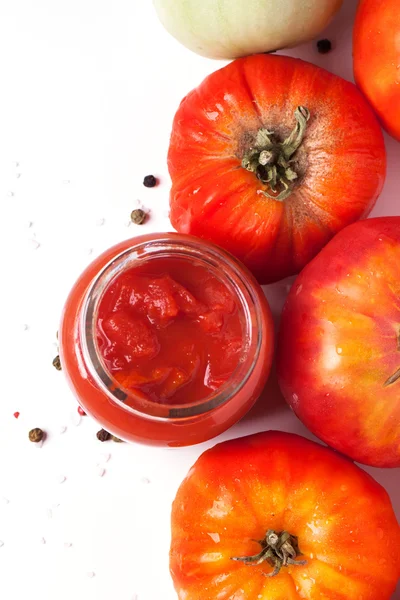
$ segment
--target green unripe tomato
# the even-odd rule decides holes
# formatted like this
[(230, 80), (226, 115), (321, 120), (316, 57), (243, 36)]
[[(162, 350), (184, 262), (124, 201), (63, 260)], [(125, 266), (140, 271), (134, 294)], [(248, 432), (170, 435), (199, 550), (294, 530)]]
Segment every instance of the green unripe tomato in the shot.
[(220, 59), (228, 59), (295, 46), (316, 37), (326, 26), (342, 4), (342, 0), (153, 0), (158, 16), (168, 32), (189, 49), (206, 57)]

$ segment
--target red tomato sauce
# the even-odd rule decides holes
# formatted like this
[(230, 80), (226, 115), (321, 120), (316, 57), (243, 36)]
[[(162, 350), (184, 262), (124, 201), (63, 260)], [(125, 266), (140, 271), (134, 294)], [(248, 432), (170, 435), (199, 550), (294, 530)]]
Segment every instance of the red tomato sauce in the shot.
[[(242, 355), (243, 339), (242, 324), (244, 317), (235, 294), (210, 271), (202, 266), (192, 266), (189, 270), (186, 263), (178, 258), (159, 258), (128, 270), (116, 278), (107, 289), (100, 303), (97, 321), (97, 339), (100, 351), (107, 369), (120, 386), (132, 393), (160, 403), (183, 404), (199, 401), (209, 396), (229, 379), (237, 366)], [(129, 395), (125, 403), (130, 404)]]

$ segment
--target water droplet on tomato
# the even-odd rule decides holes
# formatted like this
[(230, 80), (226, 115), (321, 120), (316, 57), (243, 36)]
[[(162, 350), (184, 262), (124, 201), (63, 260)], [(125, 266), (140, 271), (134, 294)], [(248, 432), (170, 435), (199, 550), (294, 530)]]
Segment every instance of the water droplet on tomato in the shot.
[(338, 355), (342, 354), (343, 350), (341, 347), (337, 347), (336, 350), (337, 354), (340, 354)]

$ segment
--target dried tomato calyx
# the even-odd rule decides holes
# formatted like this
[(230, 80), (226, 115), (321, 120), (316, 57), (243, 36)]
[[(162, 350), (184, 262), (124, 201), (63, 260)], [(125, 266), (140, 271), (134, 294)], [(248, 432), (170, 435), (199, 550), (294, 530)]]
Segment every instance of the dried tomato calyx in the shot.
[(385, 382), (383, 387), (387, 387), (397, 382), (400, 378), (400, 368), (398, 369), (397, 369), (395, 373), (388, 378)]
[(247, 565), (252, 566), (260, 565), (264, 562), (268, 562), (274, 569), (272, 572), (264, 575), (268, 577), (273, 577), (279, 574), (282, 567), (290, 565), (304, 565), (308, 562), (304, 560), (295, 560), (297, 556), (301, 553), (299, 549), (297, 537), (292, 535), (285, 531), (277, 533), (273, 530), (268, 530), (264, 539), (257, 542), (261, 545), (262, 549), (258, 554), (251, 556), (231, 557), (232, 560), (243, 562)]
[(254, 173), (261, 182), (269, 187), (273, 194), (266, 191), (262, 192), (269, 198), (281, 201), (289, 197), (293, 190), (295, 180), (299, 178), (295, 168), (295, 161), (293, 157), (302, 144), (311, 112), (306, 108), (300, 105), (295, 112), (296, 124), (290, 135), (282, 142), (276, 141), (273, 132), (263, 128), (258, 131), (254, 145), (244, 155), (242, 161), (242, 167), (249, 171)]

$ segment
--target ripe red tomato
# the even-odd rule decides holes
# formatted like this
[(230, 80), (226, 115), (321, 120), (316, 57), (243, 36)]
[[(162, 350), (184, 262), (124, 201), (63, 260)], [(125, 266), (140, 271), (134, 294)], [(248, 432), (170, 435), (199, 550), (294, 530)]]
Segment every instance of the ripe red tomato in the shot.
[(283, 56), (257, 55), (237, 60), (211, 75), (183, 100), (175, 117), (168, 156), (172, 185), (170, 200), (170, 219), (176, 230), (211, 240), (228, 250), (244, 262), (262, 283), (268, 283), (299, 272), (339, 230), (369, 213), (381, 191), (385, 176), (386, 162), (383, 137), (377, 121), (369, 106), (354, 85), (309, 63)]
[(338, 234), (300, 274), (288, 297), (282, 316), (278, 355), (278, 373), (282, 391), (287, 401), (304, 424), (316, 435), (334, 448), (363, 463), (383, 467), (400, 467), (400, 217), (387, 217), (368, 220), (351, 225)]
[[(347, 459), (326, 448), (293, 434), (278, 432), (267, 432), (219, 444), (202, 455), (189, 472), (177, 493), (172, 510), (172, 538), (170, 556), (171, 573), (180, 600), (372, 600), (390, 600), (400, 574), (400, 530), (386, 491), (366, 473)], [(247, 558), (258, 554), (258, 561)]]
[(399, 109), (400, 95), (400, 9), (398, 0), (361, 0), (359, 5), (355, 23), (353, 40), (354, 72), (357, 83), (369, 100), (388, 132), (400, 141), (400, 113)]

